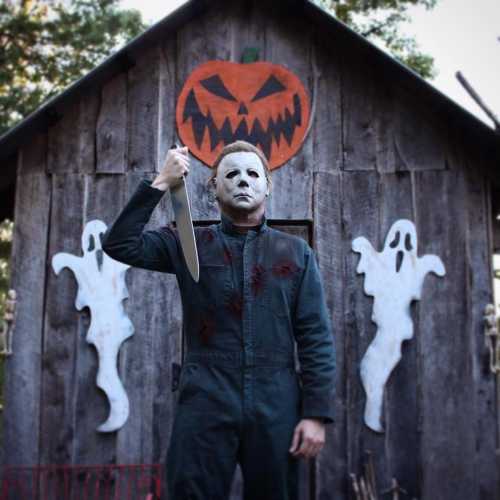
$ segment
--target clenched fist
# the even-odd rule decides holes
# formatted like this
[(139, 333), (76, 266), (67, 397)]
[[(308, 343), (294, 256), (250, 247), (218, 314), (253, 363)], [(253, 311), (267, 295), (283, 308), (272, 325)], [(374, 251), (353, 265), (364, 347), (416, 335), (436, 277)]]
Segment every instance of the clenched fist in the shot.
[(297, 458), (301, 457), (306, 459), (315, 457), (319, 453), (325, 442), (325, 429), (324, 423), (319, 420), (310, 418), (312, 419), (302, 419), (295, 428), (291, 447), (289, 451), (293, 456)]
[(168, 151), (166, 157), (164, 164), (160, 172), (151, 185), (153, 187), (165, 191), (170, 188), (176, 186), (181, 180), (183, 176), (189, 174), (189, 161), (188, 150), (187, 146), (182, 148), (173, 148)]

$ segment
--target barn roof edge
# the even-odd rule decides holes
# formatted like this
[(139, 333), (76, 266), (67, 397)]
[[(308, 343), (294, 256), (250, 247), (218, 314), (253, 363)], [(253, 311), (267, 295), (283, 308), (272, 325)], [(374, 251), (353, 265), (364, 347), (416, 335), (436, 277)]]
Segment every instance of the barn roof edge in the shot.
[[(160, 35), (164, 36), (166, 30), (174, 30), (211, 7), (209, 0), (189, 0), (106, 59), (94, 69), (79, 79), (64, 90), (47, 101), (36, 110), (0, 137), (0, 159), (4, 159), (16, 153), (26, 136), (39, 132), (57, 119), (61, 109), (80, 92), (84, 92), (94, 86), (104, 82), (119, 71), (132, 66), (134, 62), (132, 54), (144, 47), (151, 45)], [(360, 35), (322, 8), (308, 0), (286, 0), (290, 5), (304, 9), (306, 14), (316, 21), (323, 23), (338, 30), (350, 40), (374, 54), (393, 71), (400, 72), (431, 95), (440, 107), (462, 119), (470, 127), (474, 128), (476, 132), (493, 146), (494, 150), (500, 158), (500, 138), (493, 128), (489, 126), (409, 68)]]

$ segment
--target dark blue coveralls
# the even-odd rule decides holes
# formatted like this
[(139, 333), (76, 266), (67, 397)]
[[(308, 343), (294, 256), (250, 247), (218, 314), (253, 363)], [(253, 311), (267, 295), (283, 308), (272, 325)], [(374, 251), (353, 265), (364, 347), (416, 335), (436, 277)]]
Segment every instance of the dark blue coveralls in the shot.
[[(333, 422), (335, 359), (334, 345), (320, 277), (313, 251), (302, 239), (270, 228), (264, 218), (261, 224), (245, 234), (240, 234), (226, 217), (222, 216), (221, 223), (195, 230), (200, 266), (200, 281), (194, 283), (185, 264), (176, 230), (169, 226), (147, 231), (143, 229), (164, 192), (150, 186), (150, 181), (144, 179), (103, 239), (103, 249), (112, 258), (130, 265), (176, 275), (182, 298), (186, 354), (180, 375), (178, 404), (167, 459), (167, 478), (168, 500), (222, 500), (227, 499), (237, 461), (242, 469), (245, 500), (296, 500), (298, 496), (298, 460), (289, 453), (294, 430), (301, 418), (321, 418), (327, 423)], [(294, 365), (294, 342), (296, 342), (301, 371), (297, 375)]]

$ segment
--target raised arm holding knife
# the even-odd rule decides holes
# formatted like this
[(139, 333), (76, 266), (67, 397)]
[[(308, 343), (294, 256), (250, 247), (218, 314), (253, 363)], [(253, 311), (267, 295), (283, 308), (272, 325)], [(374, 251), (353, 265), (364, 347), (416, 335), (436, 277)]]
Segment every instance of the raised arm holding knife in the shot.
[[(181, 292), (187, 351), (180, 377), (179, 396), (167, 458), (168, 500), (227, 499), (237, 462), (242, 468), (245, 500), (296, 500), (298, 496), (298, 458), (310, 458), (319, 454), (325, 439), (324, 424), (333, 422), (333, 399), (335, 364), (334, 345), (320, 277), (313, 252), (304, 240), (270, 228), (266, 223), (265, 202), (271, 188), (271, 179), (266, 157), (250, 143), (238, 141), (222, 149), (208, 183), (214, 189), (221, 213), (221, 223), (195, 229), (199, 281), (195, 281), (193, 252), (189, 255), (189, 231), (183, 237), (180, 217), (175, 229), (170, 226), (144, 232), (144, 227), (165, 191), (170, 189), (171, 197), (189, 172), (189, 157), (187, 147), (168, 150), (164, 167), (153, 182), (143, 180), (105, 237), (103, 248), (112, 258), (141, 268), (176, 274)], [(302, 371), (297, 375), (294, 364), (294, 342), (296, 346)]]

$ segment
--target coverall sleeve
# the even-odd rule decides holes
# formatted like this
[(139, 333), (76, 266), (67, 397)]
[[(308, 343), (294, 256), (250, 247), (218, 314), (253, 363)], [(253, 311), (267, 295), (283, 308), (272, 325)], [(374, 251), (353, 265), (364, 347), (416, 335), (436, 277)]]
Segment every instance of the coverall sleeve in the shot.
[(155, 230), (143, 231), (144, 227), (149, 220), (154, 209), (162, 197), (164, 192), (151, 186), (151, 181), (143, 179), (137, 187), (135, 192), (110, 228), (106, 232), (102, 241), (103, 251), (112, 258), (129, 265), (146, 269), (170, 273), (175, 273), (180, 261), (180, 249), (176, 232), (168, 226)]
[(301, 279), (298, 285), (294, 315), (294, 334), (297, 344), (298, 356), (300, 361), (302, 390), (302, 418), (321, 418), (326, 423), (332, 423), (334, 419), (335, 373), (336, 373), (335, 347), (329, 315), (326, 305), (323, 288), (319, 271), (314, 254), (311, 248), (307, 246), (305, 257), (305, 268)]

